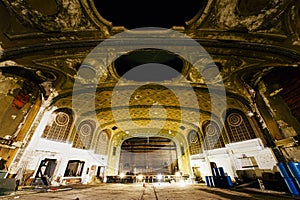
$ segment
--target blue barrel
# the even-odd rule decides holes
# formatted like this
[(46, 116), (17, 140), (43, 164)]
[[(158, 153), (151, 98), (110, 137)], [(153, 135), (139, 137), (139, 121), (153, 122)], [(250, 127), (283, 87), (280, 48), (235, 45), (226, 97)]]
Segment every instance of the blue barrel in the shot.
[(294, 177), (294, 179), (296, 183), (297, 184), (299, 189), (300, 189), (300, 177)]
[(209, 187), (211, 186), (209, 178), (209, 176), (205, 176), (206, 186), (210, 186)]
[(210, 183), (211, 187), (216, 187), (214, 180), (214, 176), (209, 176)]
[(284, 178), (285, 181), (291, 194), (293, 194), (295, 196), (299, 196), (299, 192), (298, 192), (296, 187), (294, 183), (292, 178)]
[(226, 176), (228, 186), (231, 187), (233, 187), (233, 184), (230, 176)]
[(223, 188), (227, 188), (228, 186), (227, 181), (225, 177), (220, 177), (215, 179), (218, 179), (216, 180), (217, 184), (217, 187)]
[(293, 177), (300, 177), (300, 163), (298, 162), (287, 162), (287, 165)]
[(220, 177), (218, 177), (214, 176), (213, 179), (215, 188), (216, 187), (221, 187), (221, 184)]
[(219, 177), (220, 176), (218, 168), (212, 168), (213, 170), (212, 169), (213, 173), (213, 176)]
[(284, 164), (282, 163), (278, 163), (277, 166), (279, 170), (282, 177), (285, 178), (290, 178), (290, 177), (286, 169)]
[(218, 168), (219, 174), (221, 177), (225, 177), (225, 173), (223, 167), (220, 167)]

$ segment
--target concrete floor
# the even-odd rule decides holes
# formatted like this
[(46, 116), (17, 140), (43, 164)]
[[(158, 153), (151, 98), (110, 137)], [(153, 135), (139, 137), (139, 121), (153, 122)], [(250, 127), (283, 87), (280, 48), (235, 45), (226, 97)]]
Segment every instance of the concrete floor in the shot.
[(52, 191), (44, 189), (33, 189), (21, 190), (9, 195), (0, 197), (0, 199), (7, 200), (17, 199), (26, 200), (35, 200), (37, 199), (42, 200), (47, 199), (56, 200), (54, 199), (79, 200), (190, 200), (211, 199), (215, 200), (236, 199), (272, 199), (276, 200), (289, 199), (295, 199), (291, 195), (280, 192), (254, 190), (249, 188), (229, 189), (225, 189), (208, 187), (203, 184), (198, 184), (194, 185), (190, 184), (171, 184), (167, 183), (155, 184), (146, 184), (144, 188), (142, 183), (137, 183), (133, 184), (103, 184), (91, 186), (84, 185), (72, 186), (59, 190)]

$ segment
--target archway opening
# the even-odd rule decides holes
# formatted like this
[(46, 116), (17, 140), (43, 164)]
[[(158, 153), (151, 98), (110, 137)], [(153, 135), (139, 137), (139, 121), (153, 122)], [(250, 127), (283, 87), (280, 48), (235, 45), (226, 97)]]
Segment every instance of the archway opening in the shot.
[(140, 175), (138, 174), (147, 175), (155, 175), (159, 174), (170, 175), (174, 175), (178, 169), (178, 165), (177, 156), (176, 146), (174, 142), (167, 138), (157, 137), (134, 137), (124, 141), (121, 147), (121, 150), (119, 166), (119, 172), (129, 175)]

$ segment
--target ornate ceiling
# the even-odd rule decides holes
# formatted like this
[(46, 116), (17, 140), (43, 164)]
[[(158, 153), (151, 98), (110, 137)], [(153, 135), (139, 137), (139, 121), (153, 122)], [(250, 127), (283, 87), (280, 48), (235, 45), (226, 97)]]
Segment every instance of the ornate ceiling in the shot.
[[(0, 27), (2, 31), (0, 35), (0, 56), (1, 66), (7, 68), (17, 65), (19, 70), (29, 70), (35, 78), (34, 82), (42, 88), (43, 96), (47, 99), (51, 92), (54, 97), (49, 104), (52, 106), (72, 108), (74, 98), (78, 99), (80, 109), (75, 112), (83, 118), (94, 118), (102, 129), (111, 129), (116, 126), (115, 132), (123, 132), (129, 130), (139, 132), (160, 129), (168, 133), (170, 129), (174, 133), (198, 128), (204, 120), (213, 119), (220, 123), (220, 119), (227, 108), (238, 108), (246, 112), (252, 109), (251, 101), (252, 97), (248, 87), (254, 87), (264, 74), (276, 67), (293, 66), (298, 66), (299, 60), (299, 9), (299, 3), (291, 0), (265, 0), (261, 1), (243, 0), (203, 0), (194, 16), (184, 24), (175, 24), (170, 29), (184, 34), (200, 44), (209, 54), (216, 67), (212, 68), (210, 62), (203, 61), (201, 74), (196, 66), (185, 58), (174, 54), (169, 55), (171, 60), (180, 59), (175, 63), (180, 63), (178, 70), (183, 76), (164, 80), (160, 83), (140, 82), (133, 80), (120, 80), (120, 71), (127, 72), (134, 65), (146, 64), (150, 62), (163, 63), (170, 66), (173, 62), (163, 62), (169, 52), (162, 51), (154, 57), (154, 51), (139, 49), (136, 54), (126, 57), (128, 52), (115, 52), (124, 56), (114, 62), (108, 63), (104, 60), (86, 59), (87, 55), (99, 44), (107, 39), (127, 29), (126, 24), (115, 26), (113, 21), (108, 21), (100, 11), (100, 4), (90, 0), (46, 0), (42, 3), (38, 0), (2, 0), (0, 6), (0, 17), (8, 21), (1, 20)], [(78, 77), (77, 70), (85, 68), (87, 74), (93, 73), (94, 66), (106, 66), (95, 90), (89, 90), (89, 80), (80, 82), (81, 86), (74, 93), (73, 86)], [(212, 89), (219, 102), (212, 105), (211, 95)], [(220, 92), (219, 84), (224, 84), (226, 96)], [(137, 36), (133, 34), (125, 40), (132, 40)], [(186, 53), (191, 57), (195, 56), (192, 51)], [(152, 34), (151, 30), (144, 31), (147, 35)], [(13, 60), (14, 64), (7, 64), (7, 60)], [(202, 77), (207, 75), (212, 79), (206, 80)], [(116, 84), (118, 89), (116, 95), (113, 95), (116, 90)], [(181, 48), (180, 44), (176, 44), (177, 48)], [(167, 30), (166, 35), (171, 36)], [(83, 68), (82, 62), (86, 64)], [(28, 79), (33, 78), (26, 75)]]

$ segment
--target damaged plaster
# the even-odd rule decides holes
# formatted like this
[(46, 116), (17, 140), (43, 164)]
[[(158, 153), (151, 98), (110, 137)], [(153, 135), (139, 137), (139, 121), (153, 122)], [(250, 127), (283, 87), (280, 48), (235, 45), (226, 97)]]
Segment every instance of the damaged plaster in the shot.
[(263, 27), (263, 25), (269, 22), (268, 18), (272, 17), (272, 20), (276, 20), (275, 15), (279, 15), (282, 8), (281, 7), (281, 1), (279, 0), (272, 0), (268, 5), (272, 4), (273, 6), (272, 7), (268, 9), (267, 7), (259, 12), (258, 14), (247, 16), (243, 16), (241, 15), (237, 12), (238, 8), (238, 0), (222, 0), (224, 1), (219, 1), (217, 5), (216, 5), (218, 12), (216, 15), (217, 23), (219, 27), (227, 29), (246, 27), (249, 31), (254, 31), (259, 29)]
[(0, 44), (0, 60), (4, 54), (4, 49), (1, 45), (1, 41)]

